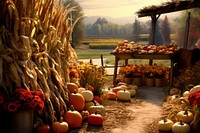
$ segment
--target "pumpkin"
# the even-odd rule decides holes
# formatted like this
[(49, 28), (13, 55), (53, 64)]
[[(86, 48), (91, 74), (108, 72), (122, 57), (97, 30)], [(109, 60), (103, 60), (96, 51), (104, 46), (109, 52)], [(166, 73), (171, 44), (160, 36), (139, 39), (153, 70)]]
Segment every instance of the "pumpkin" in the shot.
[(117, 92), (117, 99), (120, 100), (125, 101), (129, 101), (131, 98), (131, 93), (129, 91), (125, 90), (121, 90)]
[(92, 101), (94, 97), (93, 92), (89, 90), (85, 90), (86, 91), (82, 91), (81, 95), (82, 93), (83, 96), (86, 102), (91, 101)]
[(102, 126), (103, 124), (103, 119), (102, 115), (96, 113), (94, 114), (90, 114), (88, 117), (88, 123), (89, 125)]
[(189, 91), (186, 91), (183, 93), (183, 97), (188, 97), (188, 96), (190, 92)]
[(71, 109), (64, 114), (64, 121), (67, 122), (70, 128), (79, 128), (81, 126), (83, 118), (82, 119), (82, 115), (77, 111), (73, 109), (75, 108), (72, 106), (71, 105)]
[(158, 130), (163, 131), (171, 131), (172, 129), (173, 124), (174, 124), (172, 120), (164, 118), (162, 120), (158, 121)]
[(74, 91), (74, 93), (69, 94), (69, 104), (74, 106), (75, 110), (78, 110), (79, 111), (84, 109), (85, 104), (85, 100), (83, 96), (84, 95), (79, 94), (81, 93), (76, 93), (76, 91)]
[(84, 108), (85, 110), (89, 110), (90, 106), (94, 106), (95, 105), (94, 102), (90, 102), (92, 101), (88, 102), (85, 102), (85, 107)]
[(121, 87), (121, 90), (125, 90), (129, 88), (128, 87), (127, 85), (121, 85), (118, 87)]
[(89, 111), (90, 114), (97, 113), (103, 115), (105, 115), (106, 111), (103, 105), (100, 105), (96, 106), (90, 106), (88, 111)]
[(94, 100), (96, 101), (100, 104), (102, 104), (103, 100), (102, 98), (98, 96), (94, 96)]
[(127, 84), (123, 82), (119, 82), (118, 81), (117, 86), (123, 85), (127, 85)]
[(190, 89), (190, 93), (200, 90), (200, 85), (198, 85), (194, 86), (194, 87)]
[(82, 93), (82, 91), (85, 91), (85, 88), (81, 87), (78, 88), (78, 93)]
[(132, 90), (128, 90), (130, 93), (132, 98), (133, 97), (136, 95), (136, 90), (134, 89), (130, 89)]
[(106, 89), (102, 89), (102, 96), (103, 98), (107, 98), (107, 95), (110, 91)]
[(116, 95), (118, 91), (123, 90), (121, 86), (116, 86), (118, 87), (114, 87), (112, 90)]
[(186, 123), (189, 124), (191, 123), (194, 117), (193, 113), (187, 110), (183, 111), (178, 112), (176, 118), (177, 116), (177, 121), (181, 121)]
[(179, 122), (177, 122), (173, 124), (172, 129), (172, 133), (189, 133), (190, 131), (190, 126), (188, 124), (181, 121)]
[(116, 97), (117, 99), (116, 93), (110, 91), (107, 95), (107, 99), (112, 100), (116, 100)]
[(73, 83), (67, 83), (67, 88), (71, 94), (72, 92), (73, 94), (74, 90), (77, 92), (78, 92), (78, 88), (77, 84)]
[(136, 85), (129, 84), (128, 87), (129, 90), (133, 90), (131, 89), (137, 90), (138, 88), (138, 86)]
[(52, 125), (52, 129), (53, 133), (64, 133), (68, 132), (69, 128), (69, 127), (67, 122), (63, 121), (63, 117), (61, 117), (60, 123), (59, 121), (55, 121)]
[(35, 128), (34, 131), (35, 129), (35, 133), (50, 133), (51, 131), (51, 129), (49, 125), (48, 124), (44, 124), (42, 120), (40, 119), (41, 118), (37, 119), (38, 124)]
[(180, 90), (177, 88), (172, 88), (169, 90), (169, 94), (172, 95), (176, 95), (180, 94)]

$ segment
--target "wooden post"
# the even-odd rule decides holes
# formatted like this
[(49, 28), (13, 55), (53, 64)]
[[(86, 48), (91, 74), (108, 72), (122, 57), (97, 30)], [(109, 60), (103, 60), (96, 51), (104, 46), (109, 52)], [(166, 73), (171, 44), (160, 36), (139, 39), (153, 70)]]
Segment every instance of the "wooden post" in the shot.
[(186, 22), (186, 26), (184, 40), (184, 44), (183, 48), (186, 49), (187, 49), (188, 39), (189, 35), (190, 21), (190, 14), (192, 13), (188, 12), (188, 17)]

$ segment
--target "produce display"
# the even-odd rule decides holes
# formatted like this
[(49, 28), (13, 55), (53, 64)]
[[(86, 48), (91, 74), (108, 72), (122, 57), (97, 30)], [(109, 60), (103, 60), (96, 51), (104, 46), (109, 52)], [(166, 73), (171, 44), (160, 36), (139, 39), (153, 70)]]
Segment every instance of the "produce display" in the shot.
[(154, 53), (161, 54), (169, 54), (174, 53), (179, 50), (179, 48), (176, 44), (172, 43), (168, 45), (157, 46), (155, 45), (147, 45), (149, 46), (145, 45), (144, 46), (142, 45), (137, 44), (134, 42), (129, 42), (128, 40), (124, 40), (124, 42), (122, 42), (118, 43), (117, 47), (111, 52), (114, 53), (127, 53), (144, 54), (150, 54)]

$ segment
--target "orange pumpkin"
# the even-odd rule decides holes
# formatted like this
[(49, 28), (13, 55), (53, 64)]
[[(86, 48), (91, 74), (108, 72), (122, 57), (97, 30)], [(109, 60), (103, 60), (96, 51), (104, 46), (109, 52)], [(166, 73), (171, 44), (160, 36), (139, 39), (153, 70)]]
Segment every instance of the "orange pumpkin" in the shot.
[(88, 117), (88, 123), (89, 125), (102, 126), (103, 124), (103, 117), (99, 114), (95, 114), (97, 113), (93, 114), (90, 114)]
[(72, 93), (74, 92), (74, 89), (77, 93), (78, 91), (78, 86), (74, 83), (67, 83), (67, 88), (71, 94)]
[(107, 95), (107, 99), (112, 100), (116, 100), (117, 97), (115, 93), (113, 92), (109, 92)]
[(53, 133), (66, 133), (69, 129), (68, 123), (62, 120), (64, 119), (62, 117), (60, 123), (59, 121), (55, 121), (52, 125), (52, 129)]
[(83, 96), (79, 93), (76, 93), (76, 90), (75, 92), (70, 94), (69, 97), (69, 104), (74, 106), (75, 110), (79, 111), (84, 109), (85, 104), (85, 100)]
[(82, 115), (77, 111), (73, 109), (75, 108), (72, 106), (71, 105), (71, 110), (67, 111), (64, 115), (64, 121), (67, 122), (70, 128), (79, 128), (81, 126), (83, 118), (82, 119)]

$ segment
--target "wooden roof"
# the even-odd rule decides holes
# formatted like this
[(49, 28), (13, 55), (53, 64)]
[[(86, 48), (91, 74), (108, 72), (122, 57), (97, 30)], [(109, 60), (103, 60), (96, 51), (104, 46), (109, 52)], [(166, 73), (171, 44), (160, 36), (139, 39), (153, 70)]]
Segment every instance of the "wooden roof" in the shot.
[(157, 6), (153, 5), (148, 7), (143, 7), (145, 8), (141, 9), (137, 12), (138, 16), (138, 17), (142, 17), (155, 15), (159, 15), (161, 14), (174, 12), (179, 11), (195, 8), (196, 8), (200, 7), (200, 0), (173, 0), (170, 2), (162, 3), (162, 4)]

